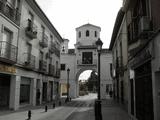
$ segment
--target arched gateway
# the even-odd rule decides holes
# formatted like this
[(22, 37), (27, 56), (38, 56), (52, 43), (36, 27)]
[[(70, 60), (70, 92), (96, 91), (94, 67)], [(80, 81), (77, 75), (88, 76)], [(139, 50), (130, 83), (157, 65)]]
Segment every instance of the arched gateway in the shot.
[[(76, 28), (76, 40), (75, 49), (68, 49), (68, 44), (69, 40), (65, 39), (64, 40), (63, 44), (61, 46), (61, 70), (60, 89), (61, 93), (60, 91), (61, 96), (66, 95), (67, 91), (67, 78), (69, 81), (69, 96), (73, 98), (75, 98), (79, 96), (79, 90), (78, 79), (81, 73), (86, 70), (92, 70), (97, 71), (98, 67), (98, 57), (97, 48), (95, 44), (99, 37), (100, 39), (100, 34), (101, 28), (97, 26), (89, 24), (86, 24)], [(105, 98), (106, 94), (106, 90), (110, 89), (111, 91), (112, 87), (112, 80), (110, 74), (110, 64), (112, 63), (112, 59), (111, 52), (107, 49), (102, 49), (101, 56), (100, 66), (101, 70), (101, 97), (102, 99)], [(68, 74), (67, 71), (68, 67), (70, 70), (70, 72)]]

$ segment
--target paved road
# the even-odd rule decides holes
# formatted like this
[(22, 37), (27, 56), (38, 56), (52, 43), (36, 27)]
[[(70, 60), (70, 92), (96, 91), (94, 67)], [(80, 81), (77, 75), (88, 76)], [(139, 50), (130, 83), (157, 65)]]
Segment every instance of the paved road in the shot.
[[(44, 108), (41, 108), (32, 110), (32, 115), (31, 120), (94, 120), (94, 112), (93, 108), (94, 104), (94, 101), (96, 98), (97, 97), (96, 94), (88, 94), (90, 95), (83, 96), (73, 100), (72, 101), (67, 103), (68, 104), (64, 104), (60, 107), (56, 107), (55, 109), (52, 109), (51, 105), (47, 112), (44, 112)], [(27, 120), (27, 111), (19, 111), (21, 112), (9, 113), (11, 114), (2, 115), (0, 116), (0, 120)]]
[(97, 94), (88, 94), (90, 95), (83, 96), (79, 98), (75, 99), (70, 102), (66, 104), (65, 105), (65, 106), (55, 112), (53, 113), (55, 114), (51, 114), (43, 118), (39, 119), (40, 120), (45, 120), (43, 119), (48, 120), (93, 120), (94, 118), (94, 111), (93, 109), (94, 105), (94, 101), (97, 96), (95, 95)]

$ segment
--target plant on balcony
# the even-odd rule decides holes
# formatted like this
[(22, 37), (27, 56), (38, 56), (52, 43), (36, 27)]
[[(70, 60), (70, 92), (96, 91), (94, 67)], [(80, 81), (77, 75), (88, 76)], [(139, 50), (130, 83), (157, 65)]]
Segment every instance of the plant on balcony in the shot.
[(28, 19), (28, 26), (27, 26), (25, 31), (27, 36), (31, 39), (33, 39), (37, 38), (37, 32), (36, 27), (33, 22), (32, 20)]

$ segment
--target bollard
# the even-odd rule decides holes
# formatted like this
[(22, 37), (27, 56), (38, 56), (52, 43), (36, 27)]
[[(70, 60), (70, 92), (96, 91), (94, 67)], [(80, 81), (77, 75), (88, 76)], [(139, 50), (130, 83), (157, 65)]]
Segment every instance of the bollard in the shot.
[(28, 113), (28, 120), (31, 120), (31, 110), (29, 110)]
[(48, 108), (47, 104), (45, 107), (45, 112), (47, 112)]
[(61, 106), (61, 101), (59, 101), (59, 106)]
[(55, 101), (53, 104), (53, 108), (55, 108)]

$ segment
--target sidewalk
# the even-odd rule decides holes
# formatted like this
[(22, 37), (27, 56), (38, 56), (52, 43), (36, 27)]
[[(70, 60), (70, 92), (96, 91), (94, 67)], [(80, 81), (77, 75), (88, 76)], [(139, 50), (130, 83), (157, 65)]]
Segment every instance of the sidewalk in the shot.
[[(55, 108), (53, 108), (53, 102), (45, 103), (41, 105), (37, 106), (28, 106), (22, 107), (18, 110), (15, 111), (11, 110), (1, 110), (0, 113), (0, 120), (27, 120), (28, 116), (28, 110), (31, 110), (32, 119), (34, 120), (38, 120), (39, 119), (47, 116), (48, 115), (52, 114), (56, 111), (62, 108), (63, 107), (59, 106), (59, 102), (57, 100), (55, 104)], [(61, 105), (65, 104), (64, 102), (64, 98), (62, 98), (61, 101)], [(49, 111), (45, 112), (45, 108), (46, 104), (48, 106), (48, 110)]]
[[(44, 105), (40, 106), (35, 106), (33, 107), (29, 106), (21, 109), (17, 111), (0, 111), (0, 120), (27, 120), (28, 115), (27, 117), (28, 110), (32, 110), (32, 120), (36, 120), (45, 118), (50, 115), (53, 114), (57, 114), (56, 110), (57, 111), (58, 109), (58, 111), (63, 109), (63, 107), (58, 107), (58, 102), (55, 109), (52, 108), (52, 104), (50, 103), (48, 103), (49, 109), (48, 107), (48, 112), (45, 112), (44, 107)], [(118, 103), (117, 103), (112, 99), (108, 97), (106, 98), (108, 99), (102, 100), (102, 120), (130, 120), (129, 116), (126, 111), (123, 110)], [(86, 120), (95, 120), (94, 116), (94, 109), (91, 109), (85, 114), (89, 114), (86, 116)], [(62, 106), (66, 103), (62, 102)]]
[(112, 98), (107, 97), (107, 98), (106, 100), (102, 100), (102, 114), (103, 120), (130, 120), (128, 113), (121, 108), (119, 104), (115, 102)]

